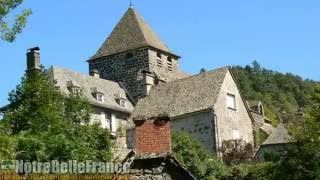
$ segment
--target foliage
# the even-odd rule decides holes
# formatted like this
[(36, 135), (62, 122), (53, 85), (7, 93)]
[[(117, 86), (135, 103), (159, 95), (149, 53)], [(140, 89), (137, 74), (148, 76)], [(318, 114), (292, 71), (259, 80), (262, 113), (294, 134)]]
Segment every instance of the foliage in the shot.
[(200, 71), (201, 74), (206, 72), (207, 70), (205, 68), (201, 68)]
[(15, 151), (16, 143), (15, 139), (9, 136), (4, 135), (0, 135), (0, 160), (1, 158), (4, 159), (10, 159), (14, 158), (15, 154), (13, 152)]
[(230, 140), (226, 141), (223, 141), (221, 150), (222, 154), (222, 157), (224, 161), (225, 162), (229, 165), (236, 165), (242, 162), (249, 162), (252, 160), (253, 156), (253, 146), (249, 143), (244, 142), (246, 141), (240, 140)]
[(209, 154), (200, 143), (196, 139), (185, 133), (180, 131), (175, 131), (172, 136), (173, 147), (173, 151), (176, 157), (193, 175), (199, 179), (220, 179), (223, 177), (228, 175), (228, 169), (226, 165), (217, 157)]
[(267, 116), (273, 121), (273, 125), (276, 126), (279, 121), (278, 117), (278, 113), (284, 111), (288, 114), (288, 119), (293, 116), (299, 107), (305, 107), (311, 103), (308, 97), (312, 94), (313, 90), (317, 83), (313, 81), (309, 80), (305, 80), (298, 76), (294, 75), (290, 73), (284, 74), (261, 67), (257, 61), (253, 61), (252, 66), (247, 66), (243, 67), (239, 66), (234, 66), (232, 69), (241, 92), (244, 96), (250, 102), (262, 101), (265, 106), (265, 111)]
[(258, 133), (258, 138), (259, 144), (261, 144), (267, 139), (269, 135), (265, 132), (261, 130), (259, 130)]
[(100, 127), (99, 124), (89, 125), (91, 106), (82, 94), (75, 94), (65, 95), (61, 94), (47, 75), (43, 69), (41, 72), (34, 72), (29, 74), (23, 78), (21, 84), (14, 90), (10, 93), (9, 98), (10, 104), (9, 108), (6, 112), (3, 121), (0, 122), (0, 138), (9, 138), (8, 144), (14, 144), (14, 146), (4, 145), (6, 149), (2, 150), (3, 154), (13, 148), (14, 155), (16, 159), (45, 161), (50, 160), (66, 160), (70, 159), (75, 160), (101, 160), (106, 161), (111, 159), (111, 144), (108, 131)]
[(320, 179), (320, 86), (317, 86), (314, 93), (311, 97), (311, 103), (307, 110), (305, 121), (296, 123), (292, 130), (292, 134), (296, 141), (295, 145), (296, 147), (289, 150), (287, 157), (281, 161), (281, 169), (279, 172), (280, 175), (285, 176), (289, 179)]
[(0, 0), (0, 31), (1, 39), (10, 42), (12, 42), (16, 39), (16, 35), (22, 32), (23, 29), (26, 25), (28, 16), (33, 12), (29, 9), (23, 10), (20, 14), (16, 15), (14, 22), (10, 25), (7, 20), (10, 13), (20, 5), (22, 4), (23, 0)]

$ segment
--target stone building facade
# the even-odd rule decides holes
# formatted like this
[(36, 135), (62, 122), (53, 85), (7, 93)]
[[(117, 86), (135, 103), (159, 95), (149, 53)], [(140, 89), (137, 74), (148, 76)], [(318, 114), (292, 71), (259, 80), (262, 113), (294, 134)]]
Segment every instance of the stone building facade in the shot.
[(143, 80), (144, 72), (149, 72), (155, 76), (157, 81), (166, 82), (172, 81), (185, 76), (179, 71), (179, 56), (178, 56), (171, 52), (152, 30), (149, 26), (137, 12), (130, 7), (128, 10), (115, 28), (111, 34), (92, 58), (88, 60), (89, 64), (89, 72), (96, 70), (100, 73), (101, 78), (122, 83), (123, 85), (128, 91), (130, 95), (135, 102), (146, 95), (145, 91), (143, 90), (145, 83)]
[(225, 67), (183, 79), (155, 86), (151, 90), (149, 95), (138, 102), (130, 118), (142, 118), (155, 117), (164, 114), (168, 115), (172, 120), (171, 125), (171, 130), (179, 130), (187, 132), (200, 141), (209, 152), (215, 153), (219, 153), (224, 141), (235, 140), (240, 139), (254, 146), (253, 123), (253, 119), (246, 104), (237, 87), (232, 74), (228, 67)]
[[(169, 129), (185, 131), (198, 139), (211, 152), (218, 152), (224, 140), (242, 139), (248, 143), (254, 144), (253, 137), (252, 116), (237, 87), (230, 69), (226, 67), (192, 76), (185, 75), (179, 68), (179, 56), (174, 53), (166, 46), (137, 12), (130, 7), (109, 36), (95, 54), (88, 61), (90, 75), (85, 75), (61, 68), (52, 67), (48, 72), (59, 87), (61, 91), (67, 94), (74, 90), (83, 89), (94, 110), (92, 117), (92, 123), (99, 123), (106, 128), (110, 128), (111, 134), (114, 139), (114, 151), (122, 157), (128, 152), (128, 144), (132, 148), (141, 148), (140, 144), (136, 144), (136, 137), (140, 129), (135, 130), (132, 119), (139, 118), (146, 120), (150, 117), (157, 117), (164, 114), (168, 115), (171, 121)], [(146, 135), (140, 138), (150, 137)], [(35, 64), (40, 64), (35, 60)], [(33, 64), (29, 62), (29, 67)], [(154, 136), (155, 140), (159, 137)]]

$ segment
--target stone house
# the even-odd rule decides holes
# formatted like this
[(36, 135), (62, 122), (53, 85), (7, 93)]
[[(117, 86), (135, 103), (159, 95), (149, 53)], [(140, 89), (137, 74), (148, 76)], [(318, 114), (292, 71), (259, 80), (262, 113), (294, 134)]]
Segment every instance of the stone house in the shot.
[(134, 119), (145, 119), (145, 117), (156, 117), (163, 114), (167, 115), (172, 119), (171, 124), (172, 130), (179, 130), (184, 131), (192, 135), (203, 143), (207, 150), (211, 152), (218, 152), (222, 145), (223, 141), (241, 139), (253, 145), (254, 141), (253, 132), (253, 120), (248, 108), (237, 87), (232, 74), (229, 68), (225, 67), (183, 79), (167, 83), (157, 85), (152, 88), (149, 95), (138, 102), (131, 116)]
[(282, 156), (282, 154), (286, 153), (288, 149), (293, 148), (294, 146), (294, 139), (289, 135), (288, 131), (283, 123), (281, 123), (276, 127), (278, 128), (274, 128), (271, 134), (262, 144), (256, 154), (256, 159), (260, 160), (264, 160), (264, 155), (267, 153), (271, 153), (276, 154)]
[(149, 72), (154, 76), (156, 76), (156, 81), (167, 82), (185, 77), (186, 75), (179, 70), (179, 56), (173, 53), (160, 39), (153, 31), (151, 28), (135, 10), (130, 7), (110, 35), (98, 50), (95, 55), (88, 60), (89, 66), (89, 71), (97, 70), (100, 74), (101, 78), (114, 81), (119, 82), (127, 89), (130, 95), (135, 102), (142, 97), (146, 96), (151, 85), (144, 81), (145, 72)]
[[(90, 75), (86, 75), (59, 67), (52, 66), (45, 72), (48, 74), (49, 80), (53, 81), (55, 86), (67, 97), (71, 92), (76, 93), (83, 93), (92, 107), (92, 110), (90, 123), (92, 124), (96, 123), (101, 124), (102, 127), (108, 129), (113, 142), (114, 159), (123, 158), (123, 155), (129, 152), (126, 146), (126, 139), (127, 139), (125, 127), (134, 108), (134, 106), (128, 97), (126, 92), (119, 83), (112, 81), (100, 78), (98, 73), (91, 71)], [(33, 48), (27, 51), (27, 72), (40, 69), (40, 55), (39, 48)]]
[(251, 102), (250, 105), (248, 101), (247, 103), (250, 108), (250, 111), (251, 115), (253, 118), (253, 128), (255, 136), (255, 147), (258, 148), (261, 144), (261, 139), (259, 139), (261, 133), (264, 133), (266, 137), (267, 136), (271, 136), (270, 135), (274, 130), (275, 128), (271, 125), (272, 121), (267, 117), (266, 117), (263, 104), (259, 101), (260, 102)]
[[(49, 75), (63, 93), (67, 94), (71, 91), (77, 91), (82, 90), (94, 109), (92, 116), (92, 123), (99, 122), (104, 127), (109, 129), (116, 145), (115, 152), (119, 152), (119, 158), (125, 156), (129, 148), (137, 148), (135, 138), (135, 130), (132, 119), (145, 119), (145, 117), (157, 117), (162, 114), (167, 114), (171, 120), (170, 129), (186, 131), (200, 140), (210, 152), (218, 152), (224, 140), (241, 139), (254, 145), (253, 118), (248, 107), (237, 88), (233, 75), (228, 67), (221, 68), (196, 75), (190, 77), (181, 71), (179, 67), (180, 57), (174, 53), (166, 46), (137, 12), (131, 6), (121, 19), (112, 32), (95, 54), (88, 61), (90, 75), (85, 75), (58, 67), (51, 67), (48, 71)], [(39, 49), (30, 49), (27, 55), (27, 70), (40, 69), (40, 56)], [(129, 128), (126, 134), (123, 130)]]

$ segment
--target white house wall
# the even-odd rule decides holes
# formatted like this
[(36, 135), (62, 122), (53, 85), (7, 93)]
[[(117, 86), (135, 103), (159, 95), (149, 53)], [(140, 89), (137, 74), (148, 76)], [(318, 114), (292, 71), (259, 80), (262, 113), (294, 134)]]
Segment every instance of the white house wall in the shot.
[[(218, 131), (219, 137), (219, 146), (221, 147), (223, 140), (230, 140), (235, 139), (234, 135), (239, 136), (240, 138), (248, 143), (253, 143), (253, 131), (252, 122), (241, 97), (235, 82), (234, 81), (231, 74), (228, 72), (222, 85), (221, 90), (214, 108), (215, 112), (217, 116)], [(236, 109), (234, 110), (227, 107), (227, 93), (235, 95), (236, 105)]]

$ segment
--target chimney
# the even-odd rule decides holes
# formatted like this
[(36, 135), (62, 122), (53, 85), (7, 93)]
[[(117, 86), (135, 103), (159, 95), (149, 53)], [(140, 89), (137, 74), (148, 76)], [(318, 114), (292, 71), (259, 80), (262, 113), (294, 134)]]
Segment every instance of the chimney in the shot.
[(143, 75), (142, 93), (143, 98), (144, 97), (149, 95), (151, 89), (154, 84), (154, 76), (150, 73), (152, 72), (146, 71), (142, 71)]
[(40, 48), (38, 47), (33, 47), (35, 48), (31, 48), (27, 50), (27, 71), (26, 69), (27, 73), (28, 73), (36, 71), (40, 71), (41, 70), (40, 63)]
[(136, 151), (137, 155), (159, 154), (166, 154), (166, 153), (170, 154), (171, 152), (171, 143), (170, 122), (170, 118), (165, 116), (161, 117), (155, 118), (151, 118), (146, 120), (134, 120), (136, 127)]
[(98, 70), (96, 69), (92, 69), (89, 74), (91, 74), (89, 75), (97, 78), (100, 78), (100, 75)]

